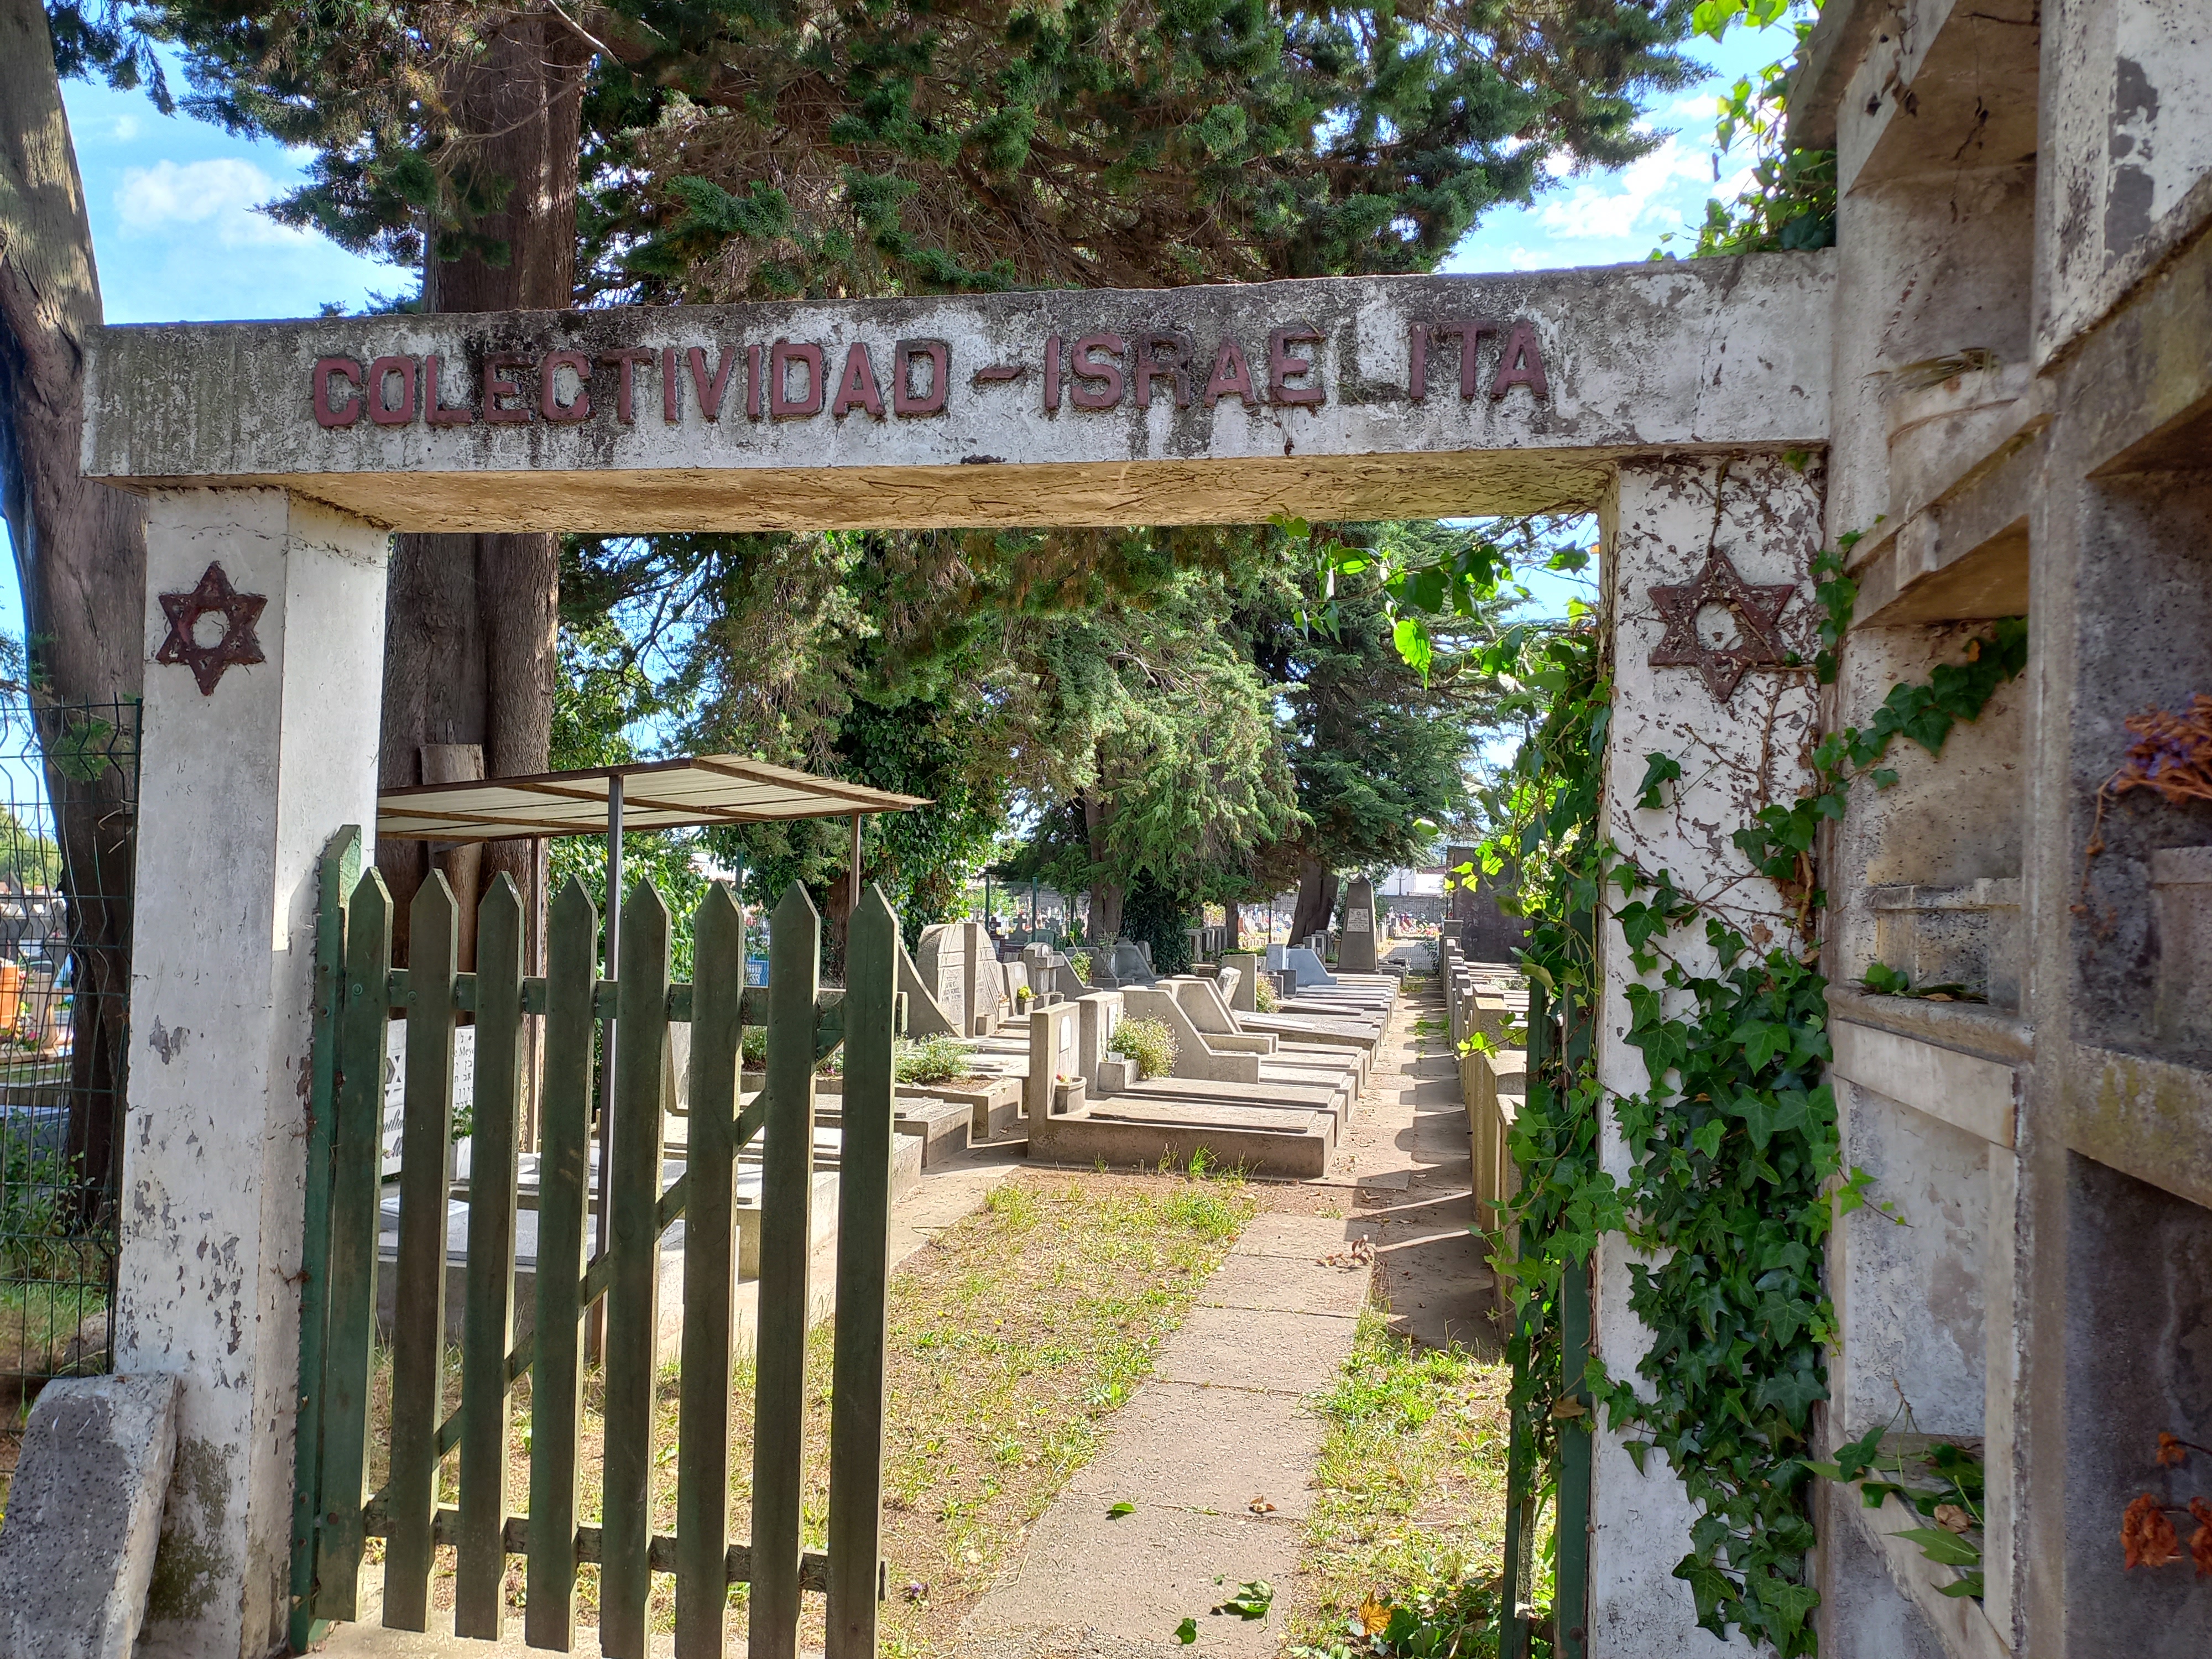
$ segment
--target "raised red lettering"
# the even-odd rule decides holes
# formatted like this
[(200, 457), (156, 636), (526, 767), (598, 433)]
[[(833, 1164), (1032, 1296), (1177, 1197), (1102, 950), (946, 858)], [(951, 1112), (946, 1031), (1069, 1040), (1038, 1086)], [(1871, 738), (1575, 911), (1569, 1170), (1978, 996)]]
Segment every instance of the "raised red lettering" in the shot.
[[(919, 338), (899, 340), (895, 349), (896, 367), (893, 391), (893, 413), (904, 418), (941, 414), (945, 409), (950, 380), (950, 343), (940, 339)], [(926, 392), (915, 393), (910, 387), (916, 366), (925, 359), (929, 366), (929, 384)]]
[[(824, 401), (824, 358), (821, 347), (809, 343), (793, 343), (781, 340), (774, 343), (769, 354), (769, 413), (775, 418), (807, 417), (820, 413)], [(807, 391), (801, 399), (788, 398), (788, 371), (793, 364), (804, 364), (807, 375)]]
[(434, 427), (470, 425), (477, 419), (474, 407), (466, 404), (449, 407), (441, 404), (440, 389), (441, 358), (433, 354), (424, 359), (422, 400), (426, 422)]
[(1431, 331), (1429, 325), (1416, 322), (1409, 325), (1409, 363), (1407, 392), (1409, 400), (1418, 402), (1425, 400), (1426, 391), (1427, 359)]
[(830, 409), (834, 419), (846, 416), (854, 408), (863, 408), (880, 420), (885, 412), (869, 352), (864, 343), (855, 343), (848, 349), (838, 390)]
[(1062, 386), (1062, 337), (1056, 333), (1048, 337), (1046, 345), (1043, 392), (1044, 412), (1056, 415), (1060, 406)]
[(1460, 394), (1463, 400), (1471, 400), (1478, 394), (1478, 345), (1482, 336), (1498, 333), (1500, 325), (1492, 319), (1454, 319), (1435, 325), (1434, 334), (1438, 342), (1457, 338), (1460, 348)]
[(707, 372), (705, 349), (696, 346), (688, 349), (687, 358), (690, 380), (704, 419), (715, 422), (738, 359), (738, 349), (734, 347), (724, 348), (711, 379)]
[(677, 368), (678, 353), (676, 348), (670, 346), (661, 349), (663, 422), (672, 425), (679, 423), (681, 419), (680, 393)]
[(1222, 398), (1235, 396), (1248, 408), (1259, 399), (1247, 361), (1235, 337), (1224, 337), (1218, 346), (1211, 374), (1204, 390), (1204, 403), (1210, 409)]
[[(369, 364), (367, 378), (367, 399), (371, 422), (382, 426), (396, 426), (411, 423), (416, 416), (418, 386), (416, 364), (411, 356), (391, 356), (377, 357)], [(403, 400), (396, 409), (388, 401), (389, 380), (395, 374), (401, 378)]]
[(1070, 374), (1078, 384), (1070, 389), (1070, 399), (1076, 408), (1103, 410), (1118, 405), (1126, 386), (1122, 371), (1115, 363), (1093, 362), (1090, 354), (1102, 349), (1118, 358), (1127, 348), (1123, 337), (1108, 332), (1084, 336), (1075, 342), (1071, 353)]
[[(1174, 331), (1141, 335), (1137, 341), (1133, 374), (1138, 407), (1149, 408), (1151, 381), (1160, 377), (1172, 380), (1174, 401), (1177, 408), (1188, 407), (1192, 400), (1189, 368), (1192, 343), (1188, 337)], [(1164, 347), (1170, 355), (1164, 359), (1157, 355)]]
[(532, 361), (527, 355), (516, 353), (498, 353), (487, 356), (483, 372), (483, 419), (488, 423), (523, 423), (532, 419), (528, 406), (510, 407), (501, 400), (523, 397), (520, 383), (501, 371), (526, 366)]
[(1272, 403), (1288, 405), (1314, 405), (1324, 402), (1325, 392), (1320, 385), (1292, 386), (1290, 380), (1319, 374), (1318, 359), (1294, 356), (1289, 349), (1295, 344), (1320, 344), (1324, 336), (1306, 325), (1272, 329), (1269, 337), (1269, 397)]
[[(361, 410), (360, 391), (363, 383), (361, 364), (349, 357), (326, 356), (317, 359), (311, 372), (311, 395), (314, 415), (319, 425), (325, 428), (350, 427), (357, 421)], [(332, 379), (343, 379), (349, 391), (343, 404), (334, 403), (331, 394)]]
[(1538, 400), (1548, 400), (1548, 391), (1540, 347), (1533, 324), (1522, 320), (1513, 325), (1500, 350), (1498, 367), (1489, 392), (1492, 400), (1502, 399), (1513, 386), (1526, 385)]
[[(548, 353), (540, 369), (539, 414), (547, 421), (562, 423), (578, 423), (590, 416), (592, 406), (587, 387), (591, 371), (591, 359), (584, 353), (570, 351)], [(565, 404), (559, 399), (558, 374), (563, 367), (574, 370), (579, 382), (574, 398)]]
[(617, 419), (620, 424), (634, 424), (633, 389), (634, 368), (638, 362), (652, 362), (655, 354), (650, 348), (629, 348), (601, 353), (600, 361), (613, 366), (617, 368)]

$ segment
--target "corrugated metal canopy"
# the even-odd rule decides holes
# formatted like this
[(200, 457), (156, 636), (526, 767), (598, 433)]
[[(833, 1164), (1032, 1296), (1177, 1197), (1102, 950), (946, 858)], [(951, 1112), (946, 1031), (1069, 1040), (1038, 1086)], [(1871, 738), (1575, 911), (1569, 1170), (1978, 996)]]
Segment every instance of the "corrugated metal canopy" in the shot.
[(611, 768), (398, 788), (379, 794), (378, 838), (459, 842), (605, 833), (608, 827), (610, 779), (622, 777), (625, 833), (688, 827), (902, 811), (928, 804), (927, 799), (828, 779), (737, 756), (718, 754)]

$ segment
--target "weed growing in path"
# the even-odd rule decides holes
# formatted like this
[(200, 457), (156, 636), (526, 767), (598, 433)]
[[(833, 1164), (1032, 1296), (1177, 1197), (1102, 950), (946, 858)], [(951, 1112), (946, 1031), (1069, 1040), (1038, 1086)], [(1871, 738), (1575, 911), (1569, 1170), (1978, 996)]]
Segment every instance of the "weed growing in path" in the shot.
[[(1439, 1352), (1391, 1334), (1380, 1310), (1364, 1314), (1353, 1352), (1334, 1386), (1314, 1401), (1328, 1427), (1316, 1477), (1321, 1489), (1301, 1560), (1306, 1596), (1291, 1627), (1293, 1638), (1317, 1655), (1372, 1652), (1394, 1607), (1420, 1607), (1440, 1618), (1467, 1604), (1462, 1586), (1494, 1578), (1504, 1532), (1507, 1423), (1504, 1403), (1510, 1376), (1505, 1368), (1456, 1347)], [(1434, 1652), (1474, 1653), (1465, 1646), (1435, 1648)]]

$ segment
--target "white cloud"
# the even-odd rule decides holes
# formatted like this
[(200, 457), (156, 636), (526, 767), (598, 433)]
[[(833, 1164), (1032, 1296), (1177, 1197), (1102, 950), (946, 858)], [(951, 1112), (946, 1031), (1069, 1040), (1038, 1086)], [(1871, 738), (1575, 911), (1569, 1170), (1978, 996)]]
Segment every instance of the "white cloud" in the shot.
[(234, 158), (220, 158), (180, 164), (166, 159), (148, 168), (125, 168), (114, 204), (126, 234), (153, 234), (179, 226), (201, 226), (219, 246), (228, 247), (297, 243), (306, 234), (277, 224), (252, 210), (277, 193), (277, 183), (252, 162)]
[(1538, 222), (1555, 236), (1576, 240), (1633, 237), (1640, 230), (1674, 228), (1711, 190), (1711, 160), (1708, 152), (1686, 147), (1671, 135), (1657, 149), (1617, 171), (1585, 177), (1539, 200)]
[(143, 130), (138, 120), (131, 115), (123, 115), (116, 118), (111, 124), (108, 137), (117, 142), (129, 142), (137, 137)]

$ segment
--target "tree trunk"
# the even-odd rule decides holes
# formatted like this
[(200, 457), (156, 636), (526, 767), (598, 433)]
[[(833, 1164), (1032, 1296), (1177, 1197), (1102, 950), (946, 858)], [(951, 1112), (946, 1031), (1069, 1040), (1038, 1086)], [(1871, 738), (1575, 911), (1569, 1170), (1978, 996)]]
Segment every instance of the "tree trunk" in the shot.
[[(394, 556), (387, 605), (387, 641), (379, 781), (386, 788), (425, 781), (423, 750), (437, 744), (477, 745), (489, 778), (547, 770), (557, 665), (558, 536), (548, 533), (401, 535)], [(450, 261), (426, 254), (424, 309), (447, 313), (568, 309), (573, 301), (581, 102), (591, 49), (556, 17), (538, 12), (514, 17), (455, 91), (455, 105), (469, 137), (461, 167), (506, 183), (500, 210), (475, 219), (471, 228), (506, 245), (504, 264), (472, 251)], [(395, 953), (404, 961), (407, 905), (431, 867), (430, 850), (420, 842), (380, 843), (378, 860), (396, 900)], [(532, 864), (530, 842), (513, 840), (485, 846), (476, 876), (486, 887), (505, 871), (526, 894)], [(453, 855), (440, 852), (436, 864), (455, 879)]]
[(1339, 877), (1310, 856), (1301, 856), (1298, 866), (1299, 885), (1287, 943), (1295, 945), (1327, 928), (1334, 913), (1339, 886)]
[[(1121, 932), (1125, 891), (1122, 884), (1105, 879), (1103, 875), (1095, 877), (1090, 890), (1090, 920), (1085, 932), (1093, 944), (1110, 948), (1119, 939)], [(1102, 866), (1105, 852), (1105, 831), (1113, 811), (1111, 805), (1102, 801), (1095, 793), (1085, 791), (1081, 799), (1093, 868)]]
[[(139, 501), (81, 477), (84, 352), (103, 317), (88, 217), (44, 9), (35, 0), (0, 0), (0, 497), (20, 576), (42, 751), (50, 756), (63, 730), (76, 734), (89, 714), (71, 707), (133, 700), (143, 686), (145, 530)], [(134, 848), (131, 777), (112, 765), (88, 781), (66, 775), (49, 761), (46, 779), (62, 858), (75, 997), (70, 1140), (89, 1206), (109, 1190), (120, 1115), (129, 982), (130, 883)]]

